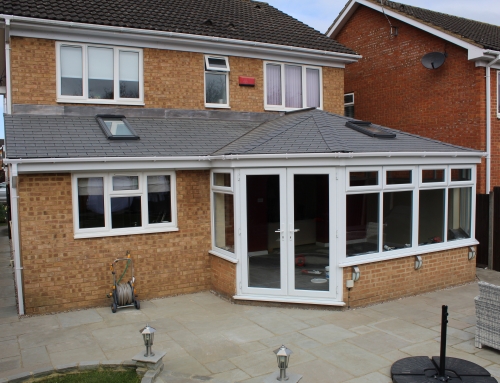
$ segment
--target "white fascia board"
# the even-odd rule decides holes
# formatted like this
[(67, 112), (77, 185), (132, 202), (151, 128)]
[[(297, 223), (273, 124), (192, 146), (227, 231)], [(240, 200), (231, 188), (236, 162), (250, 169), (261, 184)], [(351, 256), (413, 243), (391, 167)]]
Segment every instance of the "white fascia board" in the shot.
[[(428, 25), (394, 11), (390, 8), (384, 6), (384, 13), (388, 16), (413, 26), (428, 33), (450, 42), (456, 45), (468, 50), (468, 59), (471, 60), (484, 57), (484, 49), (476, 45), (467, 42), (459, 38)], [(335, 37), (352, 15), (359, 5), (363, 5), (376, 11), (382, 13), (382, 8), (380, 4), (375, 4), (369, 1), (363, 0), (354, 0), (344, 11), (335, 24), (330, 29), (326, 34), (330, 37)]]
[(265, 43), (216, 37), (119, 27), (105, 26), (91, 24), (67, 22), (30, 18), (16, 16), (0, 15), (1, 18), (11, 18), (11, 36), (42, 38), (60, 41), (67, 41), (159, 49), (253, 58), (275, 61), (283, 61), (331, 67), (343, 68), (345, 64), (357, 61), (362, 57), (358, 55)]
[(16, 164), (19, 173), (58, 172), (116, 171), (121, 170), (189, 169), (235, 168), (252, 167), (268, 167), (291, 166), (295, 167), (314, 166), (337, 166), (398, 165), (451, 164), (479, 164), (486, 153), (478, 152), (405, 152), (400, 153), (383, 152), (379, 153), (314, 153), (292, 154), (266, 154), (244, 155), (173, 157), (110, 157), (76, 158), (4, 159), (4, 164)]

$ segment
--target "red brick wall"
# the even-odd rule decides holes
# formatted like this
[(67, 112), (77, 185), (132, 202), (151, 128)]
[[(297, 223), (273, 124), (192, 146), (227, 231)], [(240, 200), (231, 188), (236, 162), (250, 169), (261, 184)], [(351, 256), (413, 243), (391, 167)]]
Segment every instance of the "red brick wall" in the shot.
[[(349, 303), (351, 307), (361, 306), (394, 299), (406, 296), (424, 293), (452, 286), (475, 281), (476, 264), (475, 259), (468, 261), (468, 247), (422, 255), (423, 265), (418, 271), (414, 269), (415, 257), (408, 257), (387, 261), (371, 263), (358, 266), (360, 270), (360, 278), (351, 290)], [(343, 269), (344, 285), (344, 303), (348, 303), (348, 292), (344, 282), (352, 278), (352, 267), (347, 267)]]
[[(465, 146), (480, 150), (486, 150), (485, 131), (486, 120), (485, 91), (485, 68), (476, 68), (474, 62), (468, 61), (466, 50), (414, 27), (391, 18), (391, 24), (399, 27), (398, 37), (391, 37), (389, 23), (383, 14), (360, 5), (335, 39), (358, 52), (364, 57), (357, 63), (347, 65), (345, 72), (345, 93), (355, 92), (355, 117), (457, 145)], [(500, 184), (500, 124), (493, 112), (492, 129), (495, 133), (493, 139), (494, 148), (493, 162), (498, 165), (493, 167), (492, 185)], [(447, 58), (443, 66), (435, 70), (426, 69), (421, 63), (422, 56), (433, 51), (447, 52)], [(483, 165), (478, 167), (478, 192), (485, 192), (484, 159)], [(496, 96), (496, 81), (492, 81), (492, 89)]]
[(210, 260), (212, 276), (212, 289), (222, 295), (228, 298), (232, 298), (236, 293), (236, 264), (232, 263), (214, 255), (210, 255)]
[(111, 300), (106, 298), (106, 294), (111, 291), (112, 277), (109, 266), (115, 258), (124, 257), (128, 249), (134, 262), (137, 291), (140, 299), (145, 299), (207, 290), (211, 288), (210, 260), (207, 252), (211, 248), (210, 229), (210, 187), (208, 171), (176, 171), (177, 185), (178, 232), (163, 233), (84, 239), (74, 239), (71, 186), (71, 175), (64, 174), (19, 175), (19, 209), (26, 313), (30, 314), (62, 311), (70, 309), (99, 306), (111, 304)]

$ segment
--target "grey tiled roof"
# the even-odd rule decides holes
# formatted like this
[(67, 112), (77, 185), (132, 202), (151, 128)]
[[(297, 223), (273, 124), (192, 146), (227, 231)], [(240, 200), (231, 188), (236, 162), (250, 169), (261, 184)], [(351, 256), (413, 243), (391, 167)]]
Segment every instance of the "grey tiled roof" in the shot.
[(380, 129), (396, 132), (396, 138), (390, 139), (372, 138), (345, 126), (346, 122), (352, 119), (318, 110), (305, 110), (280, 117), (266, 122), (204, 119), (168, 118), (126, 118), (141, 138), (136, 141), (116, 141), (108, 140), (98, 125), (94, 117), (84, 116), (63, 116), (5, 115), (6, 142), (7, 158), (52, 158), (113, 157), (193, 156), (235, 154), (322, 153), (351, 152), (355, 153), (372, 152), (475, 152), (481, 154), (471, 149), (456, 146), (382, 127)]
[[(385, 0), (383, 5), (400, 13), (454, 34), (466, 39), (470, 40), (486, 49), (500, 50), (500, 26), (490, 24), (464, 18), (443, 13), (433, 11), (396, 2)], [(380, 4), (380, 1), (369, 0), (369, 1)]]
[(0, 5), (0, 13), (10, 15), (91, 24), (190, 34), (260, 42), (299, 47), (350, 54), (354, 52), (303, 23), (282, 12), (266, 3), (246, 0), (48, 0), (1, 0)]

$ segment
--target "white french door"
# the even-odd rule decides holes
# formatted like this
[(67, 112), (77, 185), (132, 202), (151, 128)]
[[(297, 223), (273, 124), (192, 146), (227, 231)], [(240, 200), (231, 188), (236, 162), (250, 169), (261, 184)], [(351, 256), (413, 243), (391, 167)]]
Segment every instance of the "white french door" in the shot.
[(337, 270), (335, 253), (333, 243), (335, 190), (334, 186), (335, 170), (318, 168), (280, 168), (278, 169), (246, 169), (240, 171), (241, 219), (241, 260), (242, 264), (241, 289), (243, 294), (274, 296), (301, 297), (309, 297), (317, 299), (335, 299), (337, 287), (336, 280)]

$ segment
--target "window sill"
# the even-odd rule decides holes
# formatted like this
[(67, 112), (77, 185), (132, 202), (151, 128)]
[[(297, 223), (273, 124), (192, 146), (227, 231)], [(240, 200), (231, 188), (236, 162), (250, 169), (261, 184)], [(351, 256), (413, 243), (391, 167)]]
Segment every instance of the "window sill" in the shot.
[(96, 99), (79, 99), (77, 100), (73, 99), (61, 98), (57, 98), (56, 103), (64, 103), (87, 104), (93, 104), (116, 105), (127, 105), (140, 106), (144, 106), (145, 104), (143, 100), (135, 101), (112, 100)]
[[(264, 110), (269, 111), (288, 112), (297, 111), (304, 109), (308, 109), (306, 107), (300, 108), (289, 108), (281, 106), (266, 106), (265, 105)], [(317, 107), (318, 110), (322, 110), (322, 107)]]
[(478, 241), (474, 239), (466, 239), (464, 240), (460, 240), (430, 245), (420, 246), (416, 248), (407, 249), (385, 252), (381, 254), (352, 256), (347, 258), (339, 263), (337, 267), (345, 267), (378, 262), (396, 259), (406, 257), (442, 251), (465, 247), (479, 245)]
[(131, 235), (146, 234), (161, 233), (172, 232), (176, 232), (180, 229), (176, 227), (165, 227), (161, 228), (151, 228), (129, 229), (116, 230), (104, 232), (96, 232), (74, 233), (74, 239), (96, 238), (105, 237), (110, 237)]
[(214, 250), (210, 250), (209, 253), (210, 254), (216, 256), (234, 264), (238, 263), (238, 261), (237, 259), (222, 253)]
[(230, 109), (232, 108), (228, 105), (211, 104), (205, 104), (205, 107), (208, 108), (225, 109)]

